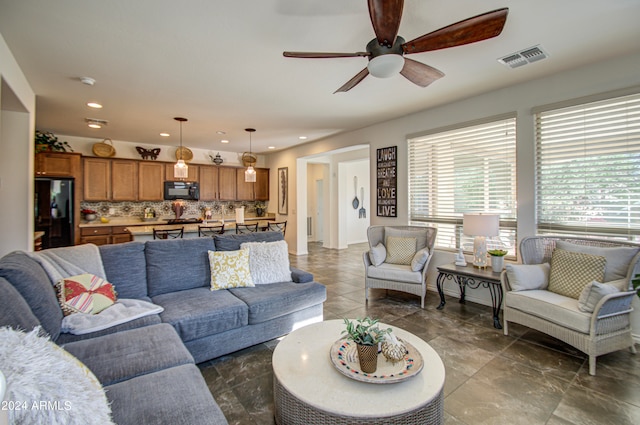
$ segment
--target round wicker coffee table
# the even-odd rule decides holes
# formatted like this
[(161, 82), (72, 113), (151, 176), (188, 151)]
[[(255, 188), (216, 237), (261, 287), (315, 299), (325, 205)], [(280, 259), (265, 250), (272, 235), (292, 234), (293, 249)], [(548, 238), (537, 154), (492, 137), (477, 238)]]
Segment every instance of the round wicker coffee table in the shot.
[(331, 320), (310, 325), (292, 332), (279, 343), (273, 354), (275, 420), (278, 425), (347, 424), (443, 424), (443, 391), (445, 376), (444, 366), (438, 354), (423, 340), (399, 328), (386, 325), (381, 327), (391, 327), (395, 335), (408, 342), (419, 351), (425, 365), (421, 372), (401, 382), (382, 384), (376, 384), (352, 379), (339, 372), (332, 363), (329, 353), (333, 344), (342, 337), (341, 333), (345, 326), (343, 320)]

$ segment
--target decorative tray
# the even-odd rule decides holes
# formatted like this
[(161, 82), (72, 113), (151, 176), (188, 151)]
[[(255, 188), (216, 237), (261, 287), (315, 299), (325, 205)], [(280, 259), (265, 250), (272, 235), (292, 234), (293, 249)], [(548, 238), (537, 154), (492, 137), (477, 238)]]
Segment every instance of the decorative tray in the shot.
[(407, 348), (407, 352), (402, 360), (394, 363), (390, 362), (381, 352), (378, 356), (377, 370), (373, 373), (366, 373), (361, 371), (360, 368), (356, 344), (352, 341), (342, 338), (334, 343), (330, 350), (330, 358), (334, 367), (342, 374), (352, 379), (363, 382), (379, 384), (386, 384), (400, 382), (410, 378), (418, 374), (423, 369), (424, 363), (421, 355), (418, 350), (406, 341), (402, 341)]

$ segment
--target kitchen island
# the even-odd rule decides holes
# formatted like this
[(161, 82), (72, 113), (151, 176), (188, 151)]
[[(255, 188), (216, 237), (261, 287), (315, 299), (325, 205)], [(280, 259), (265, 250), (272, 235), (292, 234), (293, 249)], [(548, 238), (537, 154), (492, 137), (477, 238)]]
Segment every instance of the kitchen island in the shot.
[[(198, 226), (215, 225), (220, 224), (220, 220), (212, 220), (205, 223), (166, 224), (166, 222), (160, 223), (154, 222), (147, 225), (131, 227), (129, 231), (134, 241), (143, 241), (153, 240), (153, 229), (178, 229), (184, 227), (183, 238), (195, 238), (199, 237)], [(275, 220), (275, 217), (265, 217), (255, 218), (245, 217), (244, 223), (251, 224), (258, 222), (258, 230), (264, 229), (268, 226), (268, 222)], [(230, 232), (235, 233), (235, 220), (224, 220), (225, 229), (225, 233)]]

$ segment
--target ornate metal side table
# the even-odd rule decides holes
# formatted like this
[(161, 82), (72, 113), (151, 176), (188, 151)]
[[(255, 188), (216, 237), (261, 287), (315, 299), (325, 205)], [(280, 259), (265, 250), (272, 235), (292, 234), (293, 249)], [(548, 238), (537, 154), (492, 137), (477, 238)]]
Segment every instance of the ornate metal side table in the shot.
[(497, 329), (502, 329), (502, 325), (500, 324), (499, 315), (503, 297), (503, 292), (500, 280), (500, 273), (493, 272), (490, 268), (484, 269), (476, 268), (471, 265), (463, 266), (456, 266), (454, 263), (438, 266), (437, 288), (441, 301), (437, 309), (442, 310), (446, 304), (443, 287), (446, 280), (452, 280), (460, 287), (460, 303), (465, 304), (465, 290), (467, 286), (475, 289), (481, 286), (489, 289), (492, 301), (494, 327)]

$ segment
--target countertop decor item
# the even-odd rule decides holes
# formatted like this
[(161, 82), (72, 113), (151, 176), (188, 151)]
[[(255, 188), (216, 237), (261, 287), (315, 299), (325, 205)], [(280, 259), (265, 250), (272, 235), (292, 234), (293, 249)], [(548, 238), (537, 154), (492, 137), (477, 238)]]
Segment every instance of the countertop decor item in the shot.
[(107, 138), (98, 143), (95, 143), (92, 148), (92, 152), (99, 157), (113, 157), (116, 152), (112, 140)]

